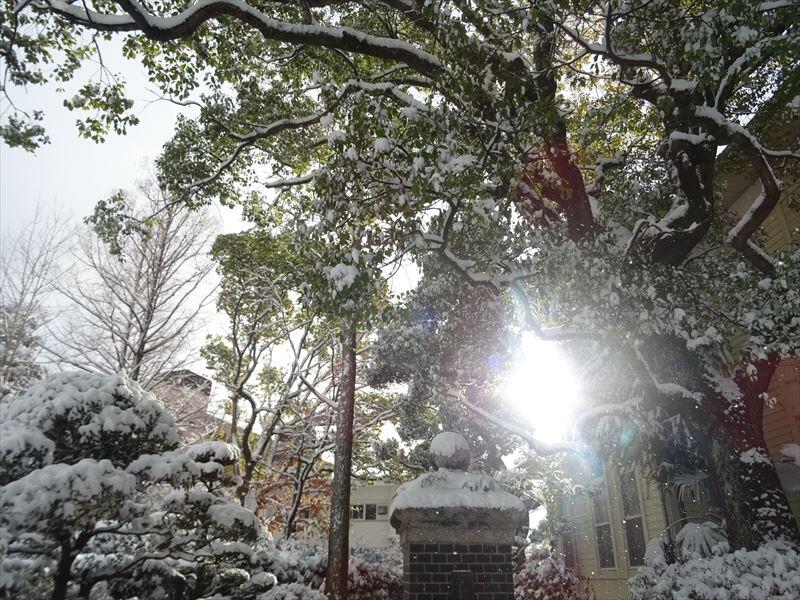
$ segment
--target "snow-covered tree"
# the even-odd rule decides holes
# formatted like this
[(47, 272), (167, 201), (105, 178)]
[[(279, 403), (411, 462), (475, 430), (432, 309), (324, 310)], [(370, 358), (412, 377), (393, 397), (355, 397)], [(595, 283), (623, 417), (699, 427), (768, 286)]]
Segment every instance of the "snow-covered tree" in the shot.
[[(309, 287), (308, 274), (313, 272), (313, 254), (308, 243), (303, 253), (295, 248), (291, 236), (256, 228), (246, 233), (218, 236), (212, 252), (222, 279), (217, 307), (230, 319), (227, 335), (210, 339), (203, 351), (209, 365), (230, 391), (231, 427), (227, 439), (242, 450), (240, 500), (245, 503), (248, 492), (258, 490), (257, 496), (275, 513), (273, 526), (280, 523), (286, 536), (293, 534), (299, 510), (315, 493), (330, 497), (330, 484), (309, 491), (307, 484), (319, 475), (324, 463), (322, 456), (334, 450), (342, 360), (335, 330), (335, 319), (304, 300)], [(364, 441), (390, 412), (384, 397), (379, 395), (361, 396), (354, 412), (354, 440)]]
[[(202, 106), (197, 119), (182, 119), (159, 164), (162, 182), (194, 206), (216, 197), (232, 202), (246, 199), (267, 169), (275, 176), (266, 187), (291, 190), (280, 195), (281, 222), (331, 246), (316, 270), (327, 275), (344, 305), (353, 286), (392, 256), (416, 250), (435, 253), (464, 279), (494, 295), (516, 294), (528, 328), (541, 335), (579, 343), (601, 377), (597, 387), (606, 432), (620, 415), (633, 421), (657, 462), (674, 461), (715, 474), (732, 545), (752, 549), (778, 538), (796, 546), (800, 535), (748, 408), (759, 403), (773, 360), (798, 351), (798, 254), (771, 256), (759, 246), (759, 229), (781, 198), (778, 161), (796, 161), (797, 151), (770, 147), (770, 137), (749, 118), (756, 112), (778, 122), (796, 115), (800, 85), (798, 1), (687, 3), (676, 0), (546, 1), (533, 3), (512, 0), (425, 2), (418, 0), (276, 2), (227, 0), (146, 4), (128, 0), (79, 4), (52, 0), (5, 5), (10, 14), (5, 55), (12, 83), (41, 82), (49, 76), (41, 68), (54, 50), (67, 49), (54, 77), (67, 79), (93, 47), (92, 32), (125, 34), (125, 53), (139, 57), (165, 95)], [(131, 124), (130, 106), (120, 83), (91, 82), (69, 101), (70, 106), (100, 108), (82, 127), (91, 138)], [(728, 214), (719, 200), (718, 150), (730, 145), (760, 179), (762, 192), (741, 218)], [(9, 142), (31, 148), (44, 141), (41, 125), (12, 110), (2, 131)], [(745, 339), (734, 364), (726, 360), (733, 339)], [(678, 448), (670, 439), (692, 441)]]
[(479, 417), (450, 392), (454, 389), (464, 390), (470, 402), (492, 412), (515, 418), (504, 404), (502, 384), (520, 340), (513, 327), (513, 307), (509, 300), (467, 283), (433, 255), (422, 256), (422, 275), (417, 287), (387, 314), (371, 353), (368, 378), (372, 385), (380, 386), (392, 383), (403, 383), (408, 385), (393, 419), (401, 439), (410, 448), (407, 456), (398, 448), (394, 456), (399, 461), (427, 468), (427, 444), (441, 430), (457, 431), (466, 436), (472, 449), (474, 467), (493, 472), (505, 468), (501, 457), (509, 455), (521, 446), (518, 438), (508, 436), (507, 431)]
[(20, 597), (27, 593), (58, 600), (73, 597), (114, 598), (138, 597), (180, 599), (205, 597), (226, 598), (251, 598), (259, 591), (266, 591), (276, 580), (263, 569), (265, 558), (255, 546), (261, 531), (257, 517), (224, 492), (236, 483), (229, 468), (239, 458), (235, 448), (223, 442), (208, 442), (190, 447), (186, 452), (175, 451), (177, 436), (173, 420), (151, 395), (123, 377), (72, 372), (51, 376), (3, 405), (0, 442), (3, 476), (0, 492), (0, 524), (3, 542), (0, 585), (6, 594)]

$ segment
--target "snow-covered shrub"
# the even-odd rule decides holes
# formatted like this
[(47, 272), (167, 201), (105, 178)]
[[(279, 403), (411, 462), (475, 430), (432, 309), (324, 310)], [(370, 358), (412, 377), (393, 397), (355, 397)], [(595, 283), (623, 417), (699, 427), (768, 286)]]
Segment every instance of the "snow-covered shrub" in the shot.
[[(265, 569), (274, 574), (281, 585), (285, 586), (297, 584), (312, 589), (322, 589), (327, 568), (327, 551), (321, 540), (312, 536), (297, 535), (287, 540), (282, 540), (271, 548), (264, 548), (260, 554)], [(385, 557), (382, 552), (357, 550), (350, 556), (349, 569), (348, 599), (353, 600), (399, 600), (402, 596), (402, 559), (398, 560), (396, 551), (389, 551)], [(277, 598), (281, 596), (269, 596)]]
[(581, 581), (572, 573), (568, 570), (561, 559), (553, 557), (549, 551), (541, 549), (534, 549), (530, 557), (525, 563), (514, 575), (514, 593), (515, 600), (574, 600), (581, 597)]
[(711, 520), (700, 523), (689, 522), (681, 529), (675, 537), (675, 541), (681, 549), (681, 556), (687, 558), (701, 558), (711, 556), (713, 549), (719, 546), (722, 551), (728, 550), (727, 537), (724, 528)]
[(686, 557), (670, 565), (662, 560), (648, 561), (628, 583), (633, 600), (795, 600), (800, 597), (800, 557), (792, 550), (783, 553), (773, 548), (763, 547), (756, 551), (740, 550), (726, 553), (724, 544), (712, 548), (710, 557)]
[(276, 542), (263, 545), (259, 548), (255, 558), (264, 568), (275, 576), (279, 584), (297, 583), (317, 588), (323, 584), (327, 565), (327, 553), (323, 540), (315, 536), (298, 533), (288, 539), (281, 539)]
[(394, 537), (390, 541), (389, 545), (380, 549), (355, 547), (351, 551), (352, 556), (359, 558), (366, 562), (374, 564), (378, 564), (390, 570), (402, 575), (403, 569), (403, 553), (399, 542), (399, 538)]
[(328, 600), (323, 591), (298, 583), (289, 583), (287, 584), (280, 584), (267, 592), (258, 596), (257, 600)]
[(235, 459), (235, 450), (222, 443), (206, 444), (183, 453), (174, 450), (177, 440), (174, 422), (154, 397), (123, 377), (68, 372), (46, 379), (1, 407), (0, 426), (2, 433), (3, 485), (0, 489), (0, 574), (0, 589), (8, 597), (49, 597), (60, 599), (75, 597), (177, 599), (204, 597), (219, 600), (252, 598), (269, 590), (277, 582), (265, 568), (264, 553), (254, 550), (262, 530), (257, 517), (230, 498), (229, 487), (237, 482), (227, 468)]
[(402, 568), (398, 570), (382, 563), (370, 562), (357, 555), (351, 557), (349, 563), (348, 588), (348, 598), (352, 600), (400, 600), (402, 596), (403, 581)]
[(54, 443), (53, 462), (71, 464), (85, 458), (110, 460), (115, 466), (126, 466), (133, 457), (146, 453), (155, 453), (174, 448), (178, 440), (174, 420), (154, 397), (124, 377), (76, 372), (68, 372), (54, 375), (33, 385), (27, 392), (11, 400), (3, 409), (2, 419), (4, 423), (15, 422), (39, 432)]

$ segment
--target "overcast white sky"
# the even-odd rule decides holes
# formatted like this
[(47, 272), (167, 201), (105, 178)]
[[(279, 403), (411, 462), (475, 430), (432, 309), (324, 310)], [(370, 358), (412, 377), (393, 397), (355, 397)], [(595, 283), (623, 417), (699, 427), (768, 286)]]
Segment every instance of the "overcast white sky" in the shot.
[[(123, 59), (117, 44), (104, 47), (104, 62), (114, 72), (122, 75), (128, 83), (129, 92), (135, 101), (134, 110), (141, 122), (124, 136), (111, 135), (104, 144), (98, 144), (80, 137), (74, 122), (82, 113), (72, 112), (63, 107), (63, 95), (56, 92), (54, 84), (10, 91), (15, 102), (25, 110), (41, 109), (46, 113), (45, 127), (52, 142), (33, 153), (0, 145), (0, 232), (15, 231), (32, 217), (38, 204), (47, 212), (52, 208), (80, 219), (88, 215), (97, 201), (118, 189), (132, 189), (137, 181), (147, 177), (147, 163), (157, 157), (164, 142), (170, 138), (176, 117), (181, 109), (166, 101), (153, 101), (156, 97), (147, 81), (144, 71), (137, 63)], [(226, 232), (241, 229), (242, 223), (233, 211), (222, 210), (221, 214)], [(91, 77), (94, 66), (83, 69), (76, 81), (81, 84)], [(0, 110), (8, 110), (8, 102), (3, 98)]]
[[(147, 177), (147, 163), (158, 157), (163, 144), (171, 137), (176, 117), (183, 109), (163, 100), (158, 100), (141, 66), (122, 57), (119, 43), (106, 44), (103, 50), (104, 64), (127, 81), (129, 94), (135, 101), (134, 110), (141, 122), (122, 136), (112, 134), (101, 144), (81, 138), (74, 123), (81, 113), (70, 111), (63, 107), (63, 95), (55, 91), (55, 84), (12, 90), (13, 100), (25, 110), (43, 109), (46, 116), (44, 124), (52, 142), (33, 153), (0, 145), (0, 235), (17, 230), (32, 219), (38, 205), (46, 215), (51, 209), (73, 217), (77, 221), (89, 215), (96, 203), (118, 189), (132, 189), (137, 181)], [(246, 227), (236, 211), (217, 206), (215, 210), (221, 221), (223, 232), (239, 231)], [(414, 268), (403, 267), (392, 282), (393, 291), (399, 292), (412, 288), (419, 276)], [(94, 65), (83, 69), (70, 89), (75, 90), (93, 75)], [(8, 110), (8, 103), (2, 98), (0, 110)]]

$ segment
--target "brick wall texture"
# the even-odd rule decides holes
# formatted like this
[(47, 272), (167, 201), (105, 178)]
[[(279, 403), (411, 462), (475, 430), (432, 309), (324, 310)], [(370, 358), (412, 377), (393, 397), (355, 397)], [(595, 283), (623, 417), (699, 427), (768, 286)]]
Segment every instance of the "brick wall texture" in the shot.
[(510, 545), (498, 544), (481, 544), (411, 543), (404, 555), (404, 600), (455, 600), (453, 593), (452, 570), (468, 571), (472, 573), (474, 594), (473, 598), (457, 598), (457, 600), (513, 600), (513, 569)]

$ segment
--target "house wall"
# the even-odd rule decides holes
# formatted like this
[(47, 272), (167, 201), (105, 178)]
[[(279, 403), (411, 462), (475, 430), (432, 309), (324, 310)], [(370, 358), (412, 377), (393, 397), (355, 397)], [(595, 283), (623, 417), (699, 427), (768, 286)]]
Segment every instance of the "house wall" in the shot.
[(388, 509), (397, 486), (393, 485), (370, 485), (361, 487), (354, 487), (351, 491), (351, 506), (359, 505), (374, 504), (378, 507), (385, 506), (387, 511), (382, 515), (377, 509), (376, 519), (372, 520), (351, 518), (350, 523), (350, 548), (382, 549), (387, 547), (399, 539), (397, 534), (389, 523)]
[[(780, 452), (781, 447), (790, 443), (800, 444), (800, 358), (794, 357), (784, 360), (779, 364), (768, 391), (771, 399), (764, 408), (763, 421), (764, 435), (770, 455), (776, 461), (784, 458)], [(800, 492), (796, 491), (786, 495), (799, 526), (800, 526)]]
[[(798, 229), (800, 225), (800, 211), (793, 209), (788, 200), (800, 198), (800, 184), (787, 178), (782, 193), (781, 200), (759, 229), (762, 238), (758, 241), (763, 244), (764, 249), (771, 254), (788, 249), (793, 241), (797, 242)], [(749, 186), (729, 207), (738, 215), (743, 215), (752, 205), (762, 188), (760, 182), (756, 181)]]
[(770, 455), (775, 459), (781, 459), (780, 448), (786, 443), (798, 443), (800, 439), (800, 359), (795, 357), (781, 361), (778, 367), (769, 388), (769, 393), (772, 399), (765, 407), (763, 421), (764, 433)]
[[(577, 496), (566, 511), (568, 520), (574, 524), (576, 559), (579, 574), (589, 582), (598, 600), (628, 600), (627, 579), (634, 575), (637, 567), (630, 567), (625, 531), (623, 524), (623, 507), (618, 470), (612, 465), (606, 464), (604, 482), (608, 497), (615, 568), (601, 568), (595, 525), (594, 505), (590, 497)], [(637, 474), (636, 480), (642, 517), (645, 542), (661, 534), (666, 527), (665, 518), (658, 484)], [(599, 485), (599, 479), (592, 482)]]

